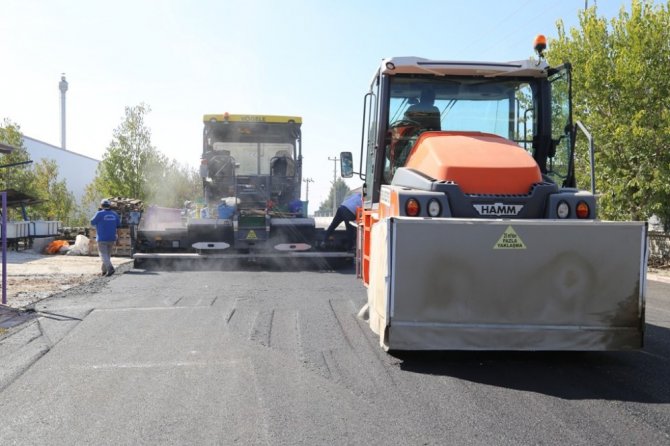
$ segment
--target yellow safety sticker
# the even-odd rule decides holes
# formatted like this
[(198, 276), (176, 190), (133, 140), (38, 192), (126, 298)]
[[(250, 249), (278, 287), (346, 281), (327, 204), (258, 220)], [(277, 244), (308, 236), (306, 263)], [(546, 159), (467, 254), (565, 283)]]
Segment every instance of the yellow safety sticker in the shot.
[(247, 235), (246, 239), (257, 239), (257, 238), (256, 234), (254, 230), (249, 230), (249, 231)]
[(526, 249), (526, 247), (522, 240), (511, 226), (508, 226), (492, 249)]

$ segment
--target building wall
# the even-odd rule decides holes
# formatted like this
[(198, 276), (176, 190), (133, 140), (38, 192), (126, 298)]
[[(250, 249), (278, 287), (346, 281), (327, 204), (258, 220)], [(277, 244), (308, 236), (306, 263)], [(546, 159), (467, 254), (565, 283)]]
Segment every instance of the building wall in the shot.
[(55, 161), (58, 166), (59, 180), (63, 179), (66, 181), (67, 187), (74, 195), (77, 201), (80, 203), (85, 191), (85, 187), (92, 182), (95, 176), (99, 160), (67, 150), (26, 136), (23, 136), (24, 146), (27, 150), (32, 160), (36, 163), (43, 159), (50, 159)]

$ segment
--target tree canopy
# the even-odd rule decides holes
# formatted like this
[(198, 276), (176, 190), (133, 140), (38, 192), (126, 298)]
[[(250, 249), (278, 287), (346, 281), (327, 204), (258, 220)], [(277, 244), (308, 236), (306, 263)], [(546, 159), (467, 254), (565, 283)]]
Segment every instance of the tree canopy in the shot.
[(350, 192), (348, 185), (339, 177), (332, 185), (327, 199), (321, 203), (319, 207), (318, 212), (332, 212), (334, 203), (336, 208), (340, 205), (343, 200)]
[[(57, 220), (69, 224), (74, 223), (78, 216), (79, 212), (74, 195), (67, 187), (66, 179), (59, 179), (58, 166), (56, 162), (52, 160), (42, 159), (33, 167), (34, 175), (34, 183), (37, 197), (44, 201), (34, 207), (43, 219), (50, 220)], [(83, 223), (78, 220), (77, 224)]]
[(164, 164), (162, 172), (157, 173), (159, 183), (157, 187), (151, 191), (151, 195), (147, 198), (151, 203), (169, 207), (181, 207), (186, 200), (192, 201), (203, 194), (202, 187), (202, 180), (199, 174), (195, 169), (182, 165), (172, 159)]
[(169, 159), (155, 148), (151, 142), (151, 132), (145, 123), (145, 116), (150, 112), (150, 108), (146, 103), (131, 107), (126, 107), (123, 120), (113, 132), (113, 137), (98, 167), (95, 179), (87, 188), (86, 197), (87, 202), (95, 203), (104, 197), (114, 197), (118, 196), (139, 199), (148, 203), (172, 207), (180, 207), (186, 199), (193, 200), (199, 191), (200, 181), (196, 171)]
[[(52, 160), (43, 159), (36, 163), (30, 164), (21, 164), (3, 168), (0, 177), (0, 189), (13, 189), (42, 200), (39, 204), (33, 205), (28, 208), (29, 216), (34, 219), (59, 220), (67, 224), (74, 223), (79, 217), (80, 212), (73, 194), (68, 190), (66, 180), (59, 178), (58, 165)], [(5, 119), (0, 127), (0, 141), (15, 147), (11, 154), (0, 157), (0, 164), (6, 165), (30, 161), (30, 156), (23, 144), (23, 138), (19, 125)], [(11, 211), (10, 218), (21, 218), (17, 212)]]
[[(618, 16), (610, 21), (598, 16), (596, 7), (592, 7), (579, 13), (579, 27), (566, 30), (562, 22), (558, 22), (558, 38), (549, 42), (548, 60), (553, 66), (569, 60), (573, 67), (573, 91), (575, 119), (581, 120), (596, 138), (596, 180), (601, 218), (645, 220), (652, 215), (658, 215), (667, 227), (670, 220), (670, 79), (667, 73), (667, 65), (670, 58), (670, 23), (669, 4), (656, 5), (649, 1), (632, 0), (629, 13), (622, 8)], [(577, 165), (579, 178), (585, 178), (588, 167), (586, 146), (579, 146)]]
[(13, 164), (17, 165), (5, 167), (0, 170), (0, 190), (11, 189), (15, 189), (29, 195), (34, 195), (34, 187), (33, 183), (34, 177), (30, 164), (17, 164), (31, 160), (27, 151), (23, 145), (23, 137), (18, 124), (14, 123), (8, 119), (4, 119), (2, 125), (0, 125), (0, 141), (15, 148), (10, 154), (0, 156), (0, 165), (4, 166)]
[(151, 179), (166, 161), (164, 156), (157, 151), (151, 144), (151, 132), (144, 122), (145, 115), (151, 110), (145, 103), (137, 106), (125, 108), (125, 115), (121, 123), (114, 129), (112, 141), (107, 148), (102, 160), (99, 164), (94, 181), (87, 189), (87, 196), (95, 201), (103, 197), (117, 196), (130, 197), (145, 200), (150, 194)]

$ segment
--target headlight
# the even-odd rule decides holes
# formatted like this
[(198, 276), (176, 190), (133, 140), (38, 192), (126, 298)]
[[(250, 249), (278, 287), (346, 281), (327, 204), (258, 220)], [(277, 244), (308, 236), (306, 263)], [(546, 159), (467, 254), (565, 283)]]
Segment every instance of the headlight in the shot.
[(570, 212), (570, 209), (568, 203), (564, 201), (560, 201), (557, 206), (556, 213), (557, 211), (557, 216), (562, 219), (564, 219), (568, 217)]
[(431, 199), (428, 203), (428, 213), (430, 217), (436, 217), (440, 216), (441, 212), (441, 206), (440, 202), (436, 199)]

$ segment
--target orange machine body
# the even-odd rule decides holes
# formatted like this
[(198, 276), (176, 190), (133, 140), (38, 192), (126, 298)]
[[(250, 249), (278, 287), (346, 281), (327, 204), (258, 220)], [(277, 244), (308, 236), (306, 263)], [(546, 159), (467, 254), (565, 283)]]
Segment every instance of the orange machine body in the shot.
[[(463, 192), (467, 194), (517, 195), (527, 194), (533, 185), (542, 181), (542, 174), (537, 164), (530, 154), (515, 143), (497, 135), (478, 132), (437, 132), (432, 131), (422, 133), (412, 148), (404, 167), (414, 169), (438, 181), (450, 181), (456, 183)], [(397, 194), (392, 191), (386, 203), (380, 202), (377, 210), (364, 210), (359, 216), (361, 260), (360, 274), (367, 286), (369, 274), (368, 268), (370, 253), (369, 237), (372, 224), (383, 218), (402, 215)]]
[(405, 167), (411, 168), (437, 180), (452, 181), (459, 185), (460, 189), (467, 194), (526, 194), (534, 183), (542, 181), (541, 172), (537, 164), (530, 154), (513, 142), (496, 135), (477, 132), (424, 132), (418, 139), (410, 153)]

